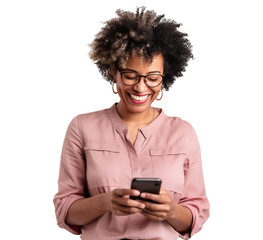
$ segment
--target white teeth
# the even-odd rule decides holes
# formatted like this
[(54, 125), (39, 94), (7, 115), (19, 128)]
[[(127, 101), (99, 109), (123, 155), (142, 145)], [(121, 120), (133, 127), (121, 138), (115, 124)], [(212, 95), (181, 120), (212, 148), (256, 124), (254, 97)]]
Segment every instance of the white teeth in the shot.
[(135, 100), (140, 101), (145, 100), (148, 96), (149, 95), (141, 96), (141, 97), (131, 94), (130, 93), (131, 98)]

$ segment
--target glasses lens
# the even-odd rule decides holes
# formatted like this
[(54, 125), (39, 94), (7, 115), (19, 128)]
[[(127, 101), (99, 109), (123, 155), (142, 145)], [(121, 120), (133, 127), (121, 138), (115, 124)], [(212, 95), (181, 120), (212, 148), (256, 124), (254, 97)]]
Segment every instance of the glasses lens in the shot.
[(130, 85), (135, 85), (138, 81), (139, 76), (138, 75), (137, 73), (130, 72), (126, 72), (122, 74), (122, 80), (123, 80), (125, 84)]
[(151, 87), (154, 87), (159, 85), (162, 81), (162, 76), (160, 75), (154, 74), (150, 74), (152, 75), (148, 75), (146, 79), (147, 81), (147, 85)]
[[(125, 84), (130, 86), (135, 85), (138, 83), (140, 76), (138, 73), (132, 72), (123, 72), (122, 75), (122, 79)], [(149, 74), (151, 75), (147, 75), (146, 80), (146, 84), (150, 87), (155, 87), (161, 84), (163, 77), (161, 75), (155, 74)]]

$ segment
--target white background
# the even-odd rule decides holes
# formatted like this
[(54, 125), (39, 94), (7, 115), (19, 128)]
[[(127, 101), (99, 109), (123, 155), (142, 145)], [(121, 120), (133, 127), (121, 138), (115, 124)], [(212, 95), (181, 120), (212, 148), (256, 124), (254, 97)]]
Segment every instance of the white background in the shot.
[(80, 238), (57, 227), (53, 204), (53, 197), (57, 190), (57, 182), (61, 147), (67, 127), (72, 118), (78, 114), (108, 108), (119, 99), (112, 92), (111, 87), (100, 75), (96, 67), (89, 59), (88, 54), (89, 50), (88, 45), (103, 25), (102, 22), (115, 16), (115, 10), (119, 8), (134, 11), (136, 7), (144, 5), (182, 24), (181, 31), (187, 32), (192, 43), (195, 60), (191, 60), (183, 77), (178, 79), (174, 85), (155, 106), (162, 107), (167, 115), (180, 117), (190, 122), (196, 128), (202, 148), (203, 164), (207, 192), (211, 205), (211, 216), (200, 233), (194, 236), (194, 240), (249, 239), (261, 239), (262, 209), (262, 163), (263, 159), (262, 146), (263, 127), (262, 104), (262, 85), (263, 75), (262, 63), (263, 47), (262, 25), (263, 19), (260, 1), (233, 1), (229, 0), (213, 1), (182, 1), (82, 1), (74, 0), (17, 1), (8, 0), (0, 2), (0, 101), (1, 105), (0, 144), (1, 211), (0, 213), (1, 239), (41, 239), (71, 240)]

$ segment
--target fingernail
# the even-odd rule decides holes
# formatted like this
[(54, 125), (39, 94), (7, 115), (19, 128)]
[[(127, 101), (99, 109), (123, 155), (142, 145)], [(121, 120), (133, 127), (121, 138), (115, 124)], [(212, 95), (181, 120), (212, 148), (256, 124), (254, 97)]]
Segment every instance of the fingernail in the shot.
[(146, 197), (146, 194), (142, 193), (141, 196), (142, 198)]
[(135, 195), (139, 196), (140, 194), (141, 193), (137, 190), (135, 190), (134, 192), (134, 196)]
[(141, 204), (141, 208), (145, 208), (145, 205), (143, 204)]

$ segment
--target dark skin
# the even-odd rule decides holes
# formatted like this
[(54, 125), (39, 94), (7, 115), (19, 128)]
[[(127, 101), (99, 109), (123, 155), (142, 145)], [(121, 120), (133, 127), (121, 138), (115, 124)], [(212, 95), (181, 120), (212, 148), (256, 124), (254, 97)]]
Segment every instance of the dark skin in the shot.
[[(152, 200), (158, 203), (153, 203), (145, 201), (139, 201), (130, 199), (130, 196), (138, 196), (140, 194), (137, 190), (129, 189), (116, 189), (111, 192), (97, 195), (93, 197), (78, 200), (73, 203), (70, 208), (66, 220), (67, 224), (76, 225), (86, 225), (102, 215), (106, 212), (109, 211), (118, 216), (126, 216), (132, 214), (142, 214), (146, 217), (154, 221), (166, 221), (177, 231), (181, 233), (188, 232), (192, 222), (192, 215), (189, 209), (178, 204), (173, 201), (168, 193), (163, 187), (158, 195), (147, 193), (140, 193), (143, 198)], [(82, 214), (86, 212), (87, 214)]]
[[(189, 231), (192, 223), (192, 214), (189, 209), (180, 205), (173, 201), (169, 193), (162, 187), (159, 194), (141, 193), (139, 191), (131, 189), (115, 189), (111, 192), (100, 194), (89, 198), (76, 200), (70, 207), (66, 220), (67, 224), (78, 225), (87, 225), (108, 211), (118, 216), (124, 216), (132, 214), (141, 214), (151, 220), (160, 222), (167, 221), (177, 232), (184, 233)], [(158, 112), (151, 107), (152, 102), (156, 100), (161, 89), (161, 85), (155, 88), (149, 88), (146, 83), (142, 80), (134, 86), (128, 86), (123, 84), (120, 77), (120, 72), (114, 70), (112, 73), (117, 85), (117, 90), (121, 100), (117, 106), (117, 110), (121, 118), (128, 128), (130, 141), (132, 145), (136, 141), (138, 129), (148, 125), (152, 120), (158, 116)], [(163, 74), (163, 67), (164, 61), (162, 55), (158, 54), (150, 64), (146, 62), (139, 56), (131, 56), (125, 67), (131, 69), (142, 75), (146, 75), (154, 71)], [(142, 100), (143, 104), (134, 104), (131, 98), (131, 93), (140, 96), (147, 96), (147, 101)], [(130, 196), (139, 196), (145, 199), (153, 200), (155, 203), (130, 199)]]
[(141, 197), (155, 201), (158, 203), (153, 203), (144, 201), (145, 207), (141, 213), (146, 217), (154, 221), (158, 221), (160, 222), (165, 220), (179, 232), (184, 233), (189, 231), (192, 223), (192, 213), (188, 208), (181, 206), (173, 201), (169, 193), (162, 187), (159, 195), (152, 194), (148, 193), (141, 193)]
[[(188, 208), (181, 206), (173, 201), (169, 193), (162, 187), (159, 194), (142, 193), (139, 195), (143, 198), (151, 200), (157, 202), (155, 203), (144, 201), (138, 201), (129, 199), (130, 195), (125, 193), (135, 191), (128, 189), (115, 189), (112, 193), (112, 200), (111, 211), (118, 216), (122, 216), (137, 213), (143, 214), (146, 217), (154, 221), (160, 222), (165, 220), (179, 232), (183, 233), (189, 231), (192, 223), (192, 216), (191, 212)], [(132, 193), (138, 194), (138, 191)]]

